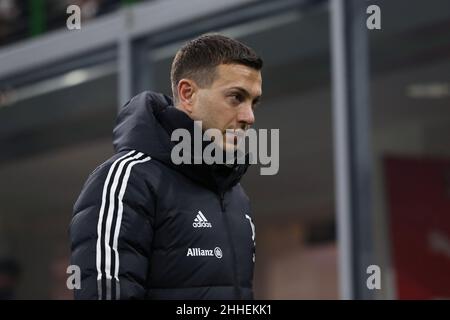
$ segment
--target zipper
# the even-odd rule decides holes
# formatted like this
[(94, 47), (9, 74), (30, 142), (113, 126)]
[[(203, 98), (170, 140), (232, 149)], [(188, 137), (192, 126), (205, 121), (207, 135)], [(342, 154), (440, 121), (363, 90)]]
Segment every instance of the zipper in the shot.
[(231, 235), (230, 227), (228, 217), (226, 213), (224, 202), (224, 193), (220, 193), (219, 197), (220, 199), (220, 204), (224, 221), (226, 232), (230, 246), (232, 255), (231, 259), (232, 259), (233, 281), (235, 294), (238, 299), (242, 301), (242, 295), (241, 290), (239, 284), (239, 278), (238, 273), (236, 253), (235, 249)]

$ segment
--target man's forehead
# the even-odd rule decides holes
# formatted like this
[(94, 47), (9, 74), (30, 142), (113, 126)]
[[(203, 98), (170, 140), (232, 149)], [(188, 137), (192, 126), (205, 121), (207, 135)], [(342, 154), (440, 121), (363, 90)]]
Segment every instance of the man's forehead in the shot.
[(253, 94), (257, 95), (261, 95), (261, 89), (262, 79), (261, 72), (250, 67), (244, 65), (238, 64), (222, 64), (217, 67), (216, 72), (217, 72), (216, 77), (217, 84), (223, 87), (241, 87), (249, 91), (251, 90)]

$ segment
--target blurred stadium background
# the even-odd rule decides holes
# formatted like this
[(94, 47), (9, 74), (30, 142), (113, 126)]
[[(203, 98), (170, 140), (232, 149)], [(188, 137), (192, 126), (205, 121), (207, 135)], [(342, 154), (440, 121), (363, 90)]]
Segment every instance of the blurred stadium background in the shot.
[[(256, 128), (280, 128), (280, 172), (274, 176), (260, 176), (257, 168), (251, 168), (243, 183), (251, 199), (257, 227), (255, 294), (257, 299), (449, 299), (450, 293), (450, 0), (347, 0), (231, 0), (227, 1), (187, 0), (134, 1), (92, 0), (0, 0), (0, 298), (35, 299), (72, 299), (72, 294), (66, 287), (66, 269), (69, 263), (68, 228), (73, 204), (88, 174), (113, 153), (111, 139), (116, 113), (125, 100), (137, 92), (151, 90), (171, 94), (169, 76), (171, 60), (182, 42), (203, 33), (214, 31), (242, 40), (261, 54), (265, 62), (263, 73), (263, 103), (256, 115)], [(381, 30), (365, 29), (366, 9), (371, 3), (381, 7)], [(68, 31), (66, 7), (71, 4), (78, 4), (82, 10), (81, 30)], [(381, 290), (366, 289), (367, 267), (373, 264), (381, 267)]]

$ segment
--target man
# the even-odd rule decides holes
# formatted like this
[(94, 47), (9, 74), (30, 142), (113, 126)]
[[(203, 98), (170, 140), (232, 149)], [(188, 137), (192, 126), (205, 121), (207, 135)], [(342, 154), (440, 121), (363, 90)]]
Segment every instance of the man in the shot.
[(224, 138), (214, 141), (225, 151), (234, 150), (236, 142), (234, 136), (224, 135), (227, 130), (244, 131), (254, 123), (254, 108), (261, 95), (261, 75), (262, 61), (252, 49), (237, 41), (217, 34), (202, 36), (189, 42), (177, 52), (172, 65), (171, 78), (174, 101), (165, 95), (148, 92), (141, 93), (129, 101), (120, 112), (114, 132), (115, 155), (97, 168), (88, 178), (74, 207), (74, 215), (70, 226), (72, 263), (81, 268), (81, 289), (75, 290), (75, 299), (253, 299), (252, 283), (254, 264), (255, 236), (248, 198), (239, 182), (249, 165), (245, 164), (174, 164), (170, 153), (175, 144), (171, 139), (172, 131), (182, 128), (194, 133), (195, 121), (202, 121), (202, 129), (219, 129)]

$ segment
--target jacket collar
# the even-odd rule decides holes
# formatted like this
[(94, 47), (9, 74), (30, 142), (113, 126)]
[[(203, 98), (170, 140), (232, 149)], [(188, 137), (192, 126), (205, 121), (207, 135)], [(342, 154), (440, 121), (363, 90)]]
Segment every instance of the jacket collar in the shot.
[[(231, 165), (219, 164), (193, 164), (193, 161), (189, 164), (174, 165), (172, 161), (170, 161), (169, 165), (190, 178), (204, 185), (218, 193), (223, 193), (234, 185), (238, 183), (249, 167), (248, 158), (245, 164), (235, 164)], [(191, 136), (194, 137), (194, 121), (185, 113), (172, 106), (167, 106), (160, 109), (155, 115), (170, 137), (174, 129), (182, 128), (188, 130)], [(202, 141), (202, 151), (210, 142), (206, 141)], [(194, 143), (193, 138), (190, 143)], [(191, 150), (194, 150), (192, 145)]]
[(248, 154), (246, 163), (227, 166), (222, 164), (185, 164), (175, 165), (170, 158), (171, 151), (175, 144), (170, 138), (173, 131), (178, 128), (183, 128), (189, 131), (192, 138), (194, 131), (194, 122), (188, 115), (174, 107), (172, 99), (165, 95), (146, 91), (134, 97), (123, 107), (118, 116), (116, 126), (113, 131), (114, 137), (114, 145), (116, 152), (131, 149), (139, 150), (149, 155), (153, 158), (180, 172), (192, 180), (203, 185), (213, 191), (222, 194), (238, 183), (249, 167)]

